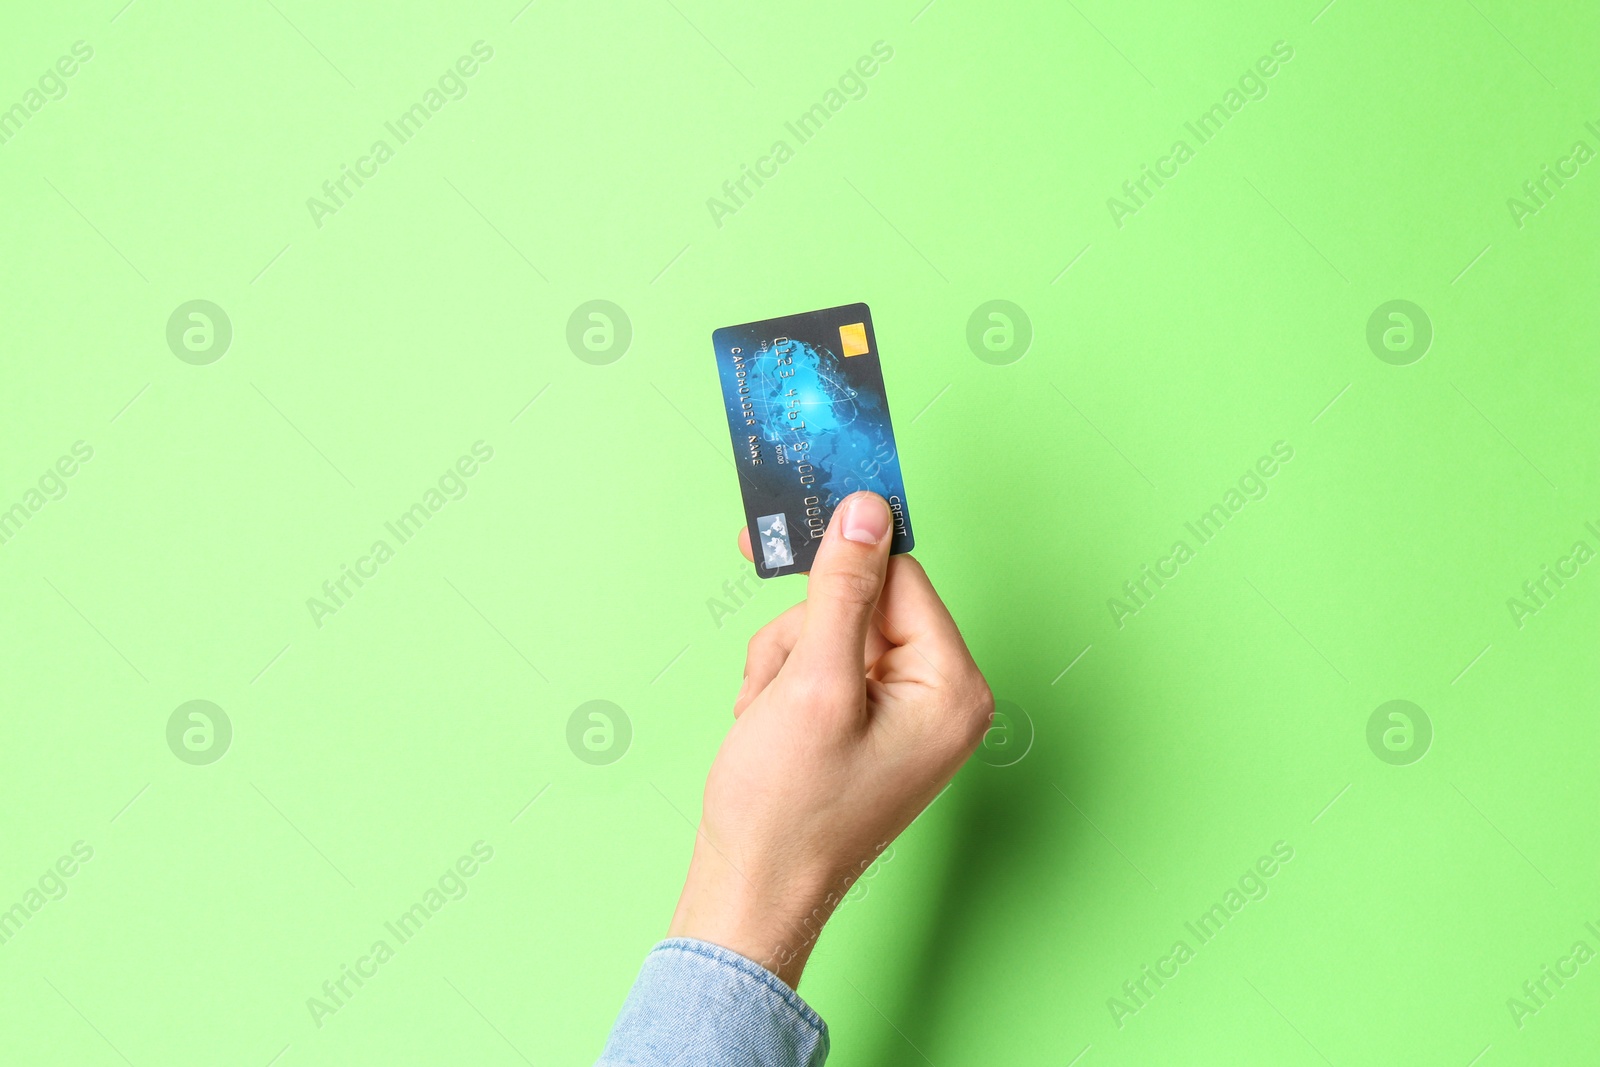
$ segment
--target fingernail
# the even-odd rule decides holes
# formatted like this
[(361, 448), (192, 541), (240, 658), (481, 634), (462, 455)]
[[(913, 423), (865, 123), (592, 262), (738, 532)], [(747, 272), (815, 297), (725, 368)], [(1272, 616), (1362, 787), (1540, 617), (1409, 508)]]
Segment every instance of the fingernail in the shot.
[(842, 529), (845, 538), (856, 542), (876, 545), (888, 534), (891, 518), (887, 507), (879, 496), (861, 492), (848, 501)]

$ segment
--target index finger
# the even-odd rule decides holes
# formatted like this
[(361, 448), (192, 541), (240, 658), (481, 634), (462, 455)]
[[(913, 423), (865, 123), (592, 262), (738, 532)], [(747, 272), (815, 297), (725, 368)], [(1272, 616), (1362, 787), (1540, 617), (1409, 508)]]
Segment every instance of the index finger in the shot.
[(952, 673), (963, 671), (975, 665), (959, 629), (920, 563), (909, 554), (890, 556), (884, 589), (879, 601), (877, 620), (880, 629), (894, 645), (914, 649), (947, 680)]

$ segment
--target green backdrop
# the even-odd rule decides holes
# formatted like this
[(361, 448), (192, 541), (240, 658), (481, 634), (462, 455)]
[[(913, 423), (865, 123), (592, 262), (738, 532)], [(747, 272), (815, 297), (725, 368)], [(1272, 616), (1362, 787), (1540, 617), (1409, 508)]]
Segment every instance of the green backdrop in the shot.
[(1514, 1064), (1586, 1063), (1600, 1034), (1600, 876), (1595, 868), (1600, 512), (1595, 421), (1600, 23), (1590, 5), (1471, 0), (1129, 5), (833, 2), (767, 9), (713, 0), (358, 5), (100, 0), (7, 9), (0, 34), (2, 724), (0, 759), (0, 1062), (106, 1064), (589, 1063), (649, 946), (664, 933), (688, 859), (704, 776), (729, 719), (748, 635), (804, 592), (798, 579), (756, 584), (734, 548), (741, 512), (709, 340), (716, 326), (865, 299), (873, 309), (920, 548), (1004, 711), (980, 753), (839, 911), (801, 986), (832, 1027), (835, 1064)]

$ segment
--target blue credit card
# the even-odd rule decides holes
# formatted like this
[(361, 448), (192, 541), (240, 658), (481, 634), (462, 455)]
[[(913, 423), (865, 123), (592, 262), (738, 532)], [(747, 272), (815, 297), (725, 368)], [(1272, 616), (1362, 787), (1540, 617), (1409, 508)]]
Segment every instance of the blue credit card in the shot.
[(870, 311), (864, 302), (717, 329), (713, 341), (757, 573), (763, 578), (808, 571), (835, 507), (853, 491), (872, 490), (887, 500), (893, 521), (891, 553), (909, 552), (914, 544), (899, 456), (892, 427)]

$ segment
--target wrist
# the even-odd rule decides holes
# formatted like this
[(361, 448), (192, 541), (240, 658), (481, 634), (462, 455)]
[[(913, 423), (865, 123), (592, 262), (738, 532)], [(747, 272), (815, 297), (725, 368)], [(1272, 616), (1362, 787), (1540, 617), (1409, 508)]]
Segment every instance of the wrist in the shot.
[(844, 893), (829, 893), (825, 876), (778, 883), (754, 871), (741, 870), (702, 837), (694, 851), (685, 885), (668, 931), (668, 937), (691, 937), (740, 953), (776, 975), (794, 989), (824, 925)]
[(837, 869), (814, 863), (797, 862), (794, 856), (776, 872), (773, 865), (729, 858), (729, 851), (717, 847), (701, 826), (688, 873), (668, 934), (707, 941), (735, 951), (773, 972), (791, 988), (795, 988), (823, 927), (854, 883), (888, 845), (886, 838), (853, 864)]

